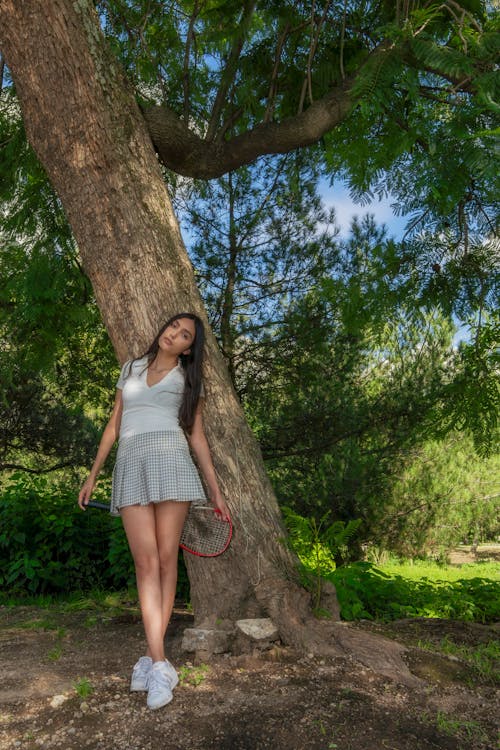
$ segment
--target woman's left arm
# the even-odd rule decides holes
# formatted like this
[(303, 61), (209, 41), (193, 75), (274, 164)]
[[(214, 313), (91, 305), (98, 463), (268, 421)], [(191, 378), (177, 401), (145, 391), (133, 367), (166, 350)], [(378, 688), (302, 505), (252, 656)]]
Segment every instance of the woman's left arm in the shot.
[(202, 409), (201, 404), (198, 404), (191, 433), (187, 435), (190, 446), (196, 458), (206, 483), (210, 497), (212, 503), (222, 515), (223, 518), (230, 519), (230, 513), (218, 484), (210, 451), (204, 430), (202, 416)]

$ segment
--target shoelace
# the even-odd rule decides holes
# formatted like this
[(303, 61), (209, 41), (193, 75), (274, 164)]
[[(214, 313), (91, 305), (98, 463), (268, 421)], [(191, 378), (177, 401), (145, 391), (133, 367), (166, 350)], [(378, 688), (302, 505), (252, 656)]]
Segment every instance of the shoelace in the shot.
[(158, 691), (163, 690), (166, 686), (170, 691), (171, 687), (170, 680), (167, 674), (163, 670), (155, 669), (150, 671), (149, 676), (149, 689), (150, 693), (154, 695)]
[(147, 681), (152, 668), (152, 664), (150, 661), (142, 660), (142, 658), (134, 668), (134, 678), (142, 678)]

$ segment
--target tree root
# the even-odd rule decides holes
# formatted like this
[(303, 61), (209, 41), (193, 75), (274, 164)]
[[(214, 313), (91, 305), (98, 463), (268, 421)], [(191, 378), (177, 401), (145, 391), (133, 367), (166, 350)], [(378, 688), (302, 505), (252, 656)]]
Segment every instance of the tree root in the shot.
[(363, 631), (340, 621), (318, 620), (311, 614), (310, 597), (306, 591), (290, 581), (276, 578), (263, 581), (254, 591), (260, 604), (264, 606), (271, 618), (278, 628), (282, 641), (302, 652), (331, 657), (347, 656), (369, 668), (378, 674), (410, 687), (415, 687), (426, 683), (411, 673), (402, 656), (407, 650), (405, 646), (387, 638)]

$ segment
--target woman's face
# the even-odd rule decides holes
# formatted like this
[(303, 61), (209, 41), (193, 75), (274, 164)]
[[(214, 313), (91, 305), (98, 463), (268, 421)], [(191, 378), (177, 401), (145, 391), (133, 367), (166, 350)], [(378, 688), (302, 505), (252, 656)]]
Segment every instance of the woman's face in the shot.
[(181, 354), (188, 354), (195, 338), (195, 321), (189, 318), (180, 318), (175, 320), (164, 330), (159, 339), (159, 348), (164, 352), (178, 356)]

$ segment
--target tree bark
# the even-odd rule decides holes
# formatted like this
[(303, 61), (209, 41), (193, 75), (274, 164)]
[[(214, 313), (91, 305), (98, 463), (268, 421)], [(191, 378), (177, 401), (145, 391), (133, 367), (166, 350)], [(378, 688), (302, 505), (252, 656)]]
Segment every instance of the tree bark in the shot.
[[(208, 323), (147, 128), (132, 91), (106, 45), (92, 0), (2, 0), (0, 7), (0, 46), (14, 79), (23, 114), (27, 135), (59, 196), (76, 239), (86, 273), (90, 277), (99, 307), (120, 362), (143, 351), (163, 321), (172, 313), (190, 309)], [(234, 518), (235, 533), (229, 550), (219, 558), (201, 560), (189, 555), (187, 561), (196, 625), (205, 627), (241, 618), (271, 616), (286, 644), (324, 652), (343, 653), (350, 650), (348, 629), (338, 631), (335, 644), (336, 625), (317, 623), (311, 616), (309, 595), (298, 585), (294, 558), (280, 540), (285, 536), (279, 510), (264, 468), (259, 448), (247, 425), (216, 342), (209, 331), (206, 362), (207, 402), (204, 418), (218, 476)]]
[(151, 137), (162, 163), (179, 174), (204, 179), (216, 178), (232, 170), (251, 163), (263, 154), (281, 154), (316, 142), (326, 133), (342, 122), (352, 109), (353, 101), (349, 91), (354, 81), (354, 76), (349, 78), (322, 99), (312, 104), (306, 111), (282, 121), (261, 123), (254, 128), (228, 140), (205, 140), (195, 133), (171, 110), (164, 106), (152, 106), (144, 110), (143, 114)]

